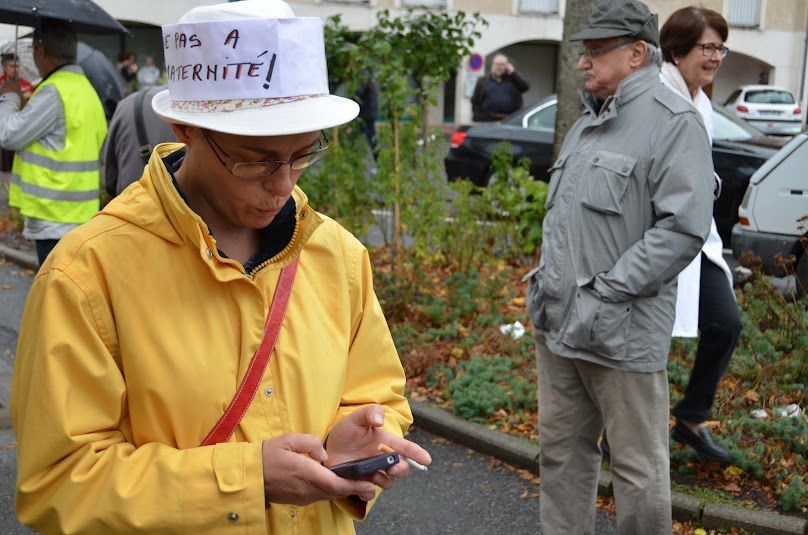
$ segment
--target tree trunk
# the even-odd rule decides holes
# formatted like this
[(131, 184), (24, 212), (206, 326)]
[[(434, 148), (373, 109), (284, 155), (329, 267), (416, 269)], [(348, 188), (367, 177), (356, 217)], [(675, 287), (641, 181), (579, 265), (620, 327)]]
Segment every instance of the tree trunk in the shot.
[(558, 51), (557, 72), (557, 85), (558, 103), (553, 150), (553, 159), (557, 157), (564, 139), (571, 125), (577, 120), (580, 115), (581, 106), (578, 92), (581, 87), (581, 83), (577, 68), (579, 56), (578, 51), (581, 44), (568, 42), (568, 38), (585, 27), (589, 15), (599, 0), (567, 0), (564, 18), (563, 39)]

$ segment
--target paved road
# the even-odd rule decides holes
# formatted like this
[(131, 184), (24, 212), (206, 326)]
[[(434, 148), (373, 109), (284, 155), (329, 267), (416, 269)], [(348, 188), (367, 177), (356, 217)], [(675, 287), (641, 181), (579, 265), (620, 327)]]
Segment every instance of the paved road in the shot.
[[(357, 534), (362, 535), (397, 533), (411, 535), (494, 533), (534, 534), (541, 533), (539, 517), (538, 485), (521, 477), (519, 473), (495, 460), (422, 431), (415, 431), (408, 437), (429, 450), (434, 462), (428, 474), (415, 473), (382, 495), (366, 521), (357, 526)], [(596, 534), (616, 534), (614, 519), (598, 511)]]
[[(357, 526), (359, 535), (394, 533), (408, 534), (477, 533), (539, 533), (537, 485), (495, 460), (421, 431), (415, 431), (410, 437), (429, 450), (434, 458), (433, 468), (426, 474), (414, 474), (383, 495), (367, 521)], [(22, 307), (32, 279), (31, 274), (10, 263), (0, 264), (0, 371), (11, 369)], [(10, 430), (0, 430), (0, 534), (12, 535), (32, 532), (17, 523), (13, 512), (16, 451), (13, 434)], [(598, 534), (614, 533), (613, 520), (602, 514), (598, 515)]]

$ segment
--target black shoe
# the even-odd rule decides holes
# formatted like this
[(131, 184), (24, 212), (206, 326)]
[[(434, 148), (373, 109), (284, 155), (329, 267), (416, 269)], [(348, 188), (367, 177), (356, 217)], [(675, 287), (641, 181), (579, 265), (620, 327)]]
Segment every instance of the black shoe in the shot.
[(601, 440), (600, 444), (600, 448), (602, 456), (602, 459), (606, 461), (610, 461), (610, 447), (607, 438), (606, 434), (604, 433)]
[(698, 454), (704, 460), (731, 464), (731, 458), (727, 450), (715, 442), (709, 430), (705, 427), (699, 427), (697, 434), (690, 430), (683, 422), (677, 421), (672, 432), (672, 438), (678, 442), (693, 447)]

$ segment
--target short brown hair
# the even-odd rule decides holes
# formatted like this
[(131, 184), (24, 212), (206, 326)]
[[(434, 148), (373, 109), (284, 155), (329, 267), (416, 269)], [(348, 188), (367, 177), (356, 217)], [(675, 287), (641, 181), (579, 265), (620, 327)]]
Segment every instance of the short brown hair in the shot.
[(728, 36), (728, 24), (722, 15), (712, 10), (702, 7), (690, 6), (678, 10), (669, 17), (663, 26), (660, 33), (660, 42), (664, 60), (670, 63), (674, 62), (674, 55), (679, 57), (687, 55), (698, 42), (707, 27), (714, 29), (725, 43)]

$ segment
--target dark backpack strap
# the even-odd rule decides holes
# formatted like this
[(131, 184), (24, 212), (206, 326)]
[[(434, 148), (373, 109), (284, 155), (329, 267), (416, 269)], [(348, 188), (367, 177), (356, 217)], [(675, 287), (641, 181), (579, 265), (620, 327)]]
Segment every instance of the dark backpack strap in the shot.
[(139, 149), (139, 154), (143, 160), (144, 164), (147, 164), (152, 151), (152, 147), (149, 143), (145, 127), (143, 111), (143, 103), (148, 90), (144, 90), (137, 93), (134, 105), (134, 116)]

